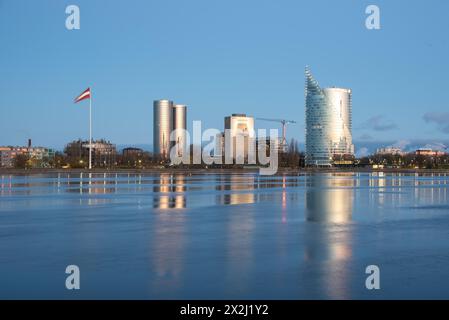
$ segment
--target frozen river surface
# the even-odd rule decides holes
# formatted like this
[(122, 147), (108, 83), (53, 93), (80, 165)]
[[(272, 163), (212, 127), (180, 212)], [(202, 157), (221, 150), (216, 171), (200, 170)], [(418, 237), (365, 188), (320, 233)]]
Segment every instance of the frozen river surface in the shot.
[[(65, 174), (21, 176), (1, 175), (0, 198), (0, 298), (75, 299), (332, 299), (449, 298), (449, 176), (443, 174), (423, 175), (368, 173), (323, 174), (267, 177), (254, 174), (215, 174), (193, 175), (161, 174)], [(80, 290), (67, 290), (65, 286), (67, 265), (77, 265), (80, 270)], [(380, 271), (380, 290), (367, 290), (365, 267), (376, 264)]]

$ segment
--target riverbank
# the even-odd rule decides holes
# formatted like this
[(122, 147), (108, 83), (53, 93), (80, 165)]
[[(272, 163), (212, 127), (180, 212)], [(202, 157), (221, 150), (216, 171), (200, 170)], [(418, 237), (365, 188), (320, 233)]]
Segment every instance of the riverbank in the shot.
[[(86, 173), (119, 173), (148, 174), (160, 174), (164, 173), (173, 174), (229, 174), (256, 173), (260, 172), (258, 168), (149, 168), (141, 169), (119, 168), (110, 169), (100, 168), (95, 168), (91, 170), (87, 169), (67, 169), (45, 168), (22, 169), (8, 168), (0, 168), (0, 175), (32, 175), (36, 174), (67, 173), (75, 174)], [(276, 175), (282, 175), (287, 174), (292, 175), (314, 173), (365, 173), (380, 172), (387, 173), (430, 174), (434, 173), (445, 174), (449, 174), (449, 169), (421, 169), (399, 168), (386, 168), (382, 169), (362, 168), (279, 168)]]

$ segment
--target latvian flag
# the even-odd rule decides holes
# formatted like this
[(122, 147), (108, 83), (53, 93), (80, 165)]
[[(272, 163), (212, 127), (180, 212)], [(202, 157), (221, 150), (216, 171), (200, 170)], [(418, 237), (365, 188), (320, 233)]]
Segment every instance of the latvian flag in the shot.
[(79, 95), (74, 101), (74, 103), (77, 103), (85, 99), (90, 99), (91, 95), (90, 88), (87, 88), (84, 92)]

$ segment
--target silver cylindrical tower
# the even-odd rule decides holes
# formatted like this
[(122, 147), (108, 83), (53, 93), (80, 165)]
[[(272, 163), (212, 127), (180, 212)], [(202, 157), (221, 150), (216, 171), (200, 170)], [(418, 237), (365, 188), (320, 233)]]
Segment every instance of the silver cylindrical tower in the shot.
[(173, 105), (173, 130), (176, 130), (174, 134), (175, 134), (175, 139), (174, 143), (176, 143), (178, 147), (177, 150), (178, 156), (182, 157), (187, 149), (186, 142), (187, 109), (186, 105), (178, 104)]
[(154, 154), (160, 156), (165, 159), (168, 159), (170, 154), (170, 135), (173, 129), (173, 102), (169, 100), (155, 100), (153, 104), (153, 146)]

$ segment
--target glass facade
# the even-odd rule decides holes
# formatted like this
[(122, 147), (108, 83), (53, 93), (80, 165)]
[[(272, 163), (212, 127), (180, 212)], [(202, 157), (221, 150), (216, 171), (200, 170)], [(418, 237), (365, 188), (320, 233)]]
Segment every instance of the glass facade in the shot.
[(306, 153), (305, 160), (307, 166), (331, 166), (335, 163), (335, 159), (345, 159), (352, 158), (354, 154), (354, 147), (352, 143), (352, 93), (350, 89), (338, 88), (321, 88), (306, 67), (305, 103), (306, 107), (306, 130), (305, 134), (306, 140)]

